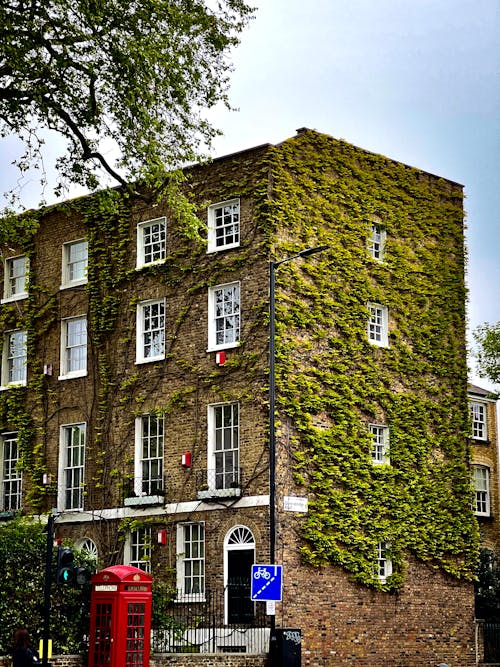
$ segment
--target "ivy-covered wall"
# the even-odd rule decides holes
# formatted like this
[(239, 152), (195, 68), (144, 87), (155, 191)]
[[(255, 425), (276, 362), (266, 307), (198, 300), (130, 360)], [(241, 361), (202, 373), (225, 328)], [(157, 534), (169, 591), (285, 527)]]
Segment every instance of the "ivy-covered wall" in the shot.
[[(281, 440), (287, 440), (299, 495), (309, 496), (309, 511), (302, 523), (302, 560), (315, 566), (331, 564), (343, 566), (358, 582), (389, 590), (401, 587), (408, 553), (458, 578), (470, 579), (477, 558), (478, 530), (472, 511), (467, 441), (469, 430), (466, 389), (464, 252), (462, 190), (459, 186), (312, 131), (306, 131), (276, 147), (272, 172), (272, 204), (276, 233), (274, 253), (280, 259), (305, 247), (328, 246), (321, 254), (281, 265), (277, 272), (279, 290), (277, 300), (277, 395), (282, 423)], [(368, 302), (384, 304), (389, 312), (389, 347), (372, 346), (367, 338)], [(390, 435), (390, 465), (373, 465), (370, 455), (369, 423), (388, 424)], [(367, 240), (373, 221), (385, 229), (387, 237), (383, 262), (373, 259), (367, 251)], [(394, 572), (383, 584), (374, 572), (378, 542), (389, 543)]]
[[(477, 554), (477, 526), (470, 508), (471, 495), (468, 466), (465, 337), (465, 302), (462, 191), (459, 186), (309, 130), (277, 146), (265, 146), (185, 171), (183, 188), (190, 200), (179, 205), (166, 188), (162, 197), (135, 199), (113, 190), (44, 211), (42, 228), (31, 215), (21, 234), (16, 221), (4, 227), (2, 242), (32, 256), (29, 300), (1, 306), (2, 330), (25, 325), (29, 332), (28, 387), (0, 393), (1, 427), (19, 431), (25, 470), (32, 483), (28, 500), (33, 510), (49, 509), (54, 504), (59, 424), (87, 421), (86, 504), (96, 509), (120, 504), (124, 486), (133, 474), (135, 415), (157, 410), (169, 420), (169, 440), (165, 458), (169, 479), (169, 501), (194, 498), (194, 474), (179, 467), (179, 454), (188, 448), (193, 454), (193, 470), (206, 466), (206, 404), (238, 399), (246, 412), (241, 448), (250, 475), (245, 493), (267, 493), (267, 360), (268, 259), (281, 259), (303, 248), (326, 245), (328, 249), (312, 257), (280, 265), (277, 274), (277, 389), (280, 426), (279, 439), (291, 457), (280, 462), (293, 476), (295, 487), (284, 491), (309, 496), (309, 511), (300, 525), (303, 562), (315, 567), (332, 564), (345, 568), (358, 582), (392, 591), (401, 587), (408, 553), (458, 578), (470, 578)], [(232, 280), (242, 281), (242, 345), (230, 353), (225, 367), (218, 368), (206, 350), (207, 287)], [(137, 300), (165, 297), (169, 314), (165, 362), (135, 366), (135, 315)], [(89, 313), (89, 367), (86, 379), (58, 381), (60, 318)], [(207, 255), (203, 238), (207, 204), (236, 197), (242, 201), (242, 240), (239, 250)], [(163, 264), (136, 271), (134, 249), (137, 222), (167, 214), (169, 255)], [(88, 284), (73, 294), (59, 292), (60, 243), (83, 236), (89, 239)], [(389, 307), (389, 348), (378, 348), (367, 343), (368, 301)], [(390, 428), (390, 465), (372, 465), (368, 423), (387, 423)], [(365, 241), (375, 220), (388, 234), (383, 263), (370, 258)], [(388, 542), (395, 573), (383, 584), (374, 574), (377, 543)], [(44, 376), (41, 369), (47, 360), (55, 365), (52, 377)], [(41, 477), (47, 470), (55, 483), (43, 487)], [(111, 555), (115, 539), (111, 535), (105, 548)]]
[[(5, 235), (5, 256), (31, 252), (30, 298), (2, 308), (5, 331), (41, 317), (42, 326), (29, 328), (28, 387), (11, 389), (0, 393), (5, 408), (0, 416), (2, 428), (18, 432), (22, 446), (30, 457), (23, 459), (24, 485), (28, 492), (24, 505), (25, 512), (47, 510), (56, 504), (60, 430), (61, 424), (86, 423), (85, 468), (85, 508), (93, 512), (91, 523), (57, 528), (61, 534), (93, 537), (105, 565), (121, 562), (123, 538), (128, 529), (153, 522), (143, 516), (119, 522), (104, 521), (101, 509), (123, 508), (123, 498), (130, 494), (134, 475), (135, 417), (144, 414), (159, 414), (165, 419), (165, 502), (172, 503), (196, 499), (196, 474), (207, 467), (207, 404), (235, 400), (242, 404), (241, 447), (244, 452), (243, 495), (267, 494), (266, 406), (267, 292), (267, 233), (262, 233), (263, 217), (255, 215), (255, 209), (264, 210), (268, 187), (268, 163), (266, 149), (187, 171), (184, 189), (190, 200), (170, 200), (163, 192), (134, 197), (120, 191), (105, 191), (38, 212), (41, 221), (26, 241), (14, 231)], [(207, 295), (209, 286), (238, 279), (245, 310), (242, 322), (242, 345), (228, 352), (225, 367), (216, 367), (214, 353), (207, 353)], [(139, 300), (166, 298), (166, 352), (164, 361), (136, 365), (136, 310)], [(242, 233), (240, 247), (228, 253), (207, 254), (205, 238), (207, 204), (234, 197), (241, 198)], [(88, 363), (85, 377), (60, 380), (61, 319), (84, 314), (88, 316)], [(136, 227), (140, 221), (167, 216), (167, 259), (159, 264), (136, 269)], [(61, 244), (86, 237), (89, 254), (87, 284), (61, 290)], [(193, 517), (180, 514), (172, 518), (164, 516), (155, 521), (170, 530), (169, 548), (153, 554), (154, 565), (162, 575), (175, 569), (175, 522)], [(193, 467), (186, 471), (180, 466), (181, 454), (188, 449), (192, 453)], [(207, 533), (215, 549), (218, 537), (215, 524)], [(260, 526), (262, 510), (246, 521)], [(49, 472), (53, 484), (41, 485), (42, 473)], [(50, 362), (53, 374), (44, 377), (42, 367)], [(29, 434), (20, 432), (25, 420), (31, 427)], [(11, 324), (7, 319), (11, 309), (17, 319)], [(38, 452), (39, 469), (34, 465), (33, 452)], [(196, 201), (196, 219), (192, 215), (194, 205)]]

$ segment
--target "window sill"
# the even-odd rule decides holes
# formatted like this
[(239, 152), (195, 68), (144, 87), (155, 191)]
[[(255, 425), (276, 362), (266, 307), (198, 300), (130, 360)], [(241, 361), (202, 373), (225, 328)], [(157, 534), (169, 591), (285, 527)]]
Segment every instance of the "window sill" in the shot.
[(229, 498), (237, 498), (241, 497), (241, 488), (229, 488), (227, 489), (211, 489), (201, 490), (197, 492), (197, 500), (217, 500)]
[(135, 270), (138, 271), (152, 267), (165, 264), (166, 262), (166, 258), (163, 258), (163, 259), (148, 263), (140, 264), (141, 265), (136, 265)]
[(26, 382), (19, 382), (15, 383), (10, 383), (6, 385), (1, 385), (0, 387), (0, 391), (4, 391), (17, 388), (26, 387)]
[(85, 371), (79, 371), (71, 373), (58, 376), (58, 380), (67, 380), (79, 378), (88, 376), (87, 375), (87, 370), (83, 370)]
[(138, 359), (137, 358), (134, 364), (139, 365), (156, 362), (163, 361), (165, 360), (165, 355), (154, 357), (143, 359), (144, 358)]
[(213, 254), (219, 252), (237, 248), (241, 247), (239, 242), (237, 243), (229, 244), (222, 246), (217, 247), (213, 247), (211, 246), (207, 248), (207, 254)]
[(368, 340), (368, 341), (372, 346), (380, 348), (389, 348), (389, 344), (388, 341), (376, 341), (369, 339)]
[(0, 304), (5, 304), (9, 303), (28, 298), (28, 294), (27, 292), (23, 292), (18, 294), (3, 298), (0, 300)]
[(124, 506), (128, 507), (133, 506), (157, 505), (164, 503), (164, 495), (152, 495), (150, 496), (137, 496), (128, 497), (124, 499)]
[(229, 349), (233, 349), (239, 347), (241, 344), (240, 340), (232, 343), (227, 343), (222, 345), (212, 346), (210, 344), (206, 351), (208, 353), (228, 350)]
[(61, 290), (72, 289), (70, 288), (86, 285), (88, 281), (85, 277), (85, 279), (77, 280), (74, 281), (66, 284), (61, 284), (59, 288)]
[(70, 515), (80, 515), (84, 512), (84, 508), (70, 508), (72, 509), (64, 508), (58, 508), (58, 512), (67, 516)]

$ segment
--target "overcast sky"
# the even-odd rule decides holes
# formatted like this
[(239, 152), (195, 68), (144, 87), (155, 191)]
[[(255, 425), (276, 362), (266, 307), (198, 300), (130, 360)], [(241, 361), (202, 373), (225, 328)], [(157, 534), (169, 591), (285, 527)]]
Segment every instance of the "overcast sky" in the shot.
[(500, 321), (500, 0), (308, 0), (257, 0), (258, 11), (235, 55), (231, 98), (239, 113), (217, 115), (217, 120), (226, 135), (217, 142), (217, 155), (266, 142), (275, 143), (295, 134), (296, 128), (309, 127), (465, 185), (466, 196), (469, 304), (468, 313), (470, 330), (484, 322)]
[[(299, 0), (248, 0), (257, 8), (256, 17), (242, 36), (242, 43), (233, 55), (234, 69), (230, 97), (238, 112), (219, 111), (210, 116), (225, 135), (216, 141), (214, 157), (267, 142), (275, 143), (294, 135), (297, 128), (310, 127), (465, 185), (466, 194), (469, 302), (468, 309), (470, 329), (485, 321), (500, 321), (500, 0)], [(13, 142), (0, 141), (2, 191), (16, 180), (16, 173), (9, 166)]]

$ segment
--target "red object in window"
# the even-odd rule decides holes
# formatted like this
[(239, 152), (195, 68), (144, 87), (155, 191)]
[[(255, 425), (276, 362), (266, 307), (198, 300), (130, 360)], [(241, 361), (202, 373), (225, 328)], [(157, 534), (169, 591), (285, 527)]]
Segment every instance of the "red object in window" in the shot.
[(187, 451), (182, 454), (181, 459), (182, 466), (186, 468), (190, 468), (191, 466), (191, 452)]
[(166, 545), (167, 541), (167, 530), (165, 529), (160, 529), (157, 534), (157, 538), (158, 544), (162, 545)]
[(226, 360), (226, 355), (225, 351), (218, 351), (215, 356), (215, 360), (217, 365), (221, 366), (225, 364)]

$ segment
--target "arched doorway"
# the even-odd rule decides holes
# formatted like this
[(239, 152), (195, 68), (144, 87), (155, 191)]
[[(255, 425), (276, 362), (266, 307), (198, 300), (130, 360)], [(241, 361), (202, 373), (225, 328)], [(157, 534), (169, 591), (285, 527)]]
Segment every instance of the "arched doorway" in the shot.
[(251, 567), (255, 561), (255, 541), (252, 533), (247, 527), (239, 525), (232, 528), (226, 535), (224, 548), (225, 596), (226, 621), (231, 624), (252, 624), (254, 620), (254, 604), (251, 599)]

